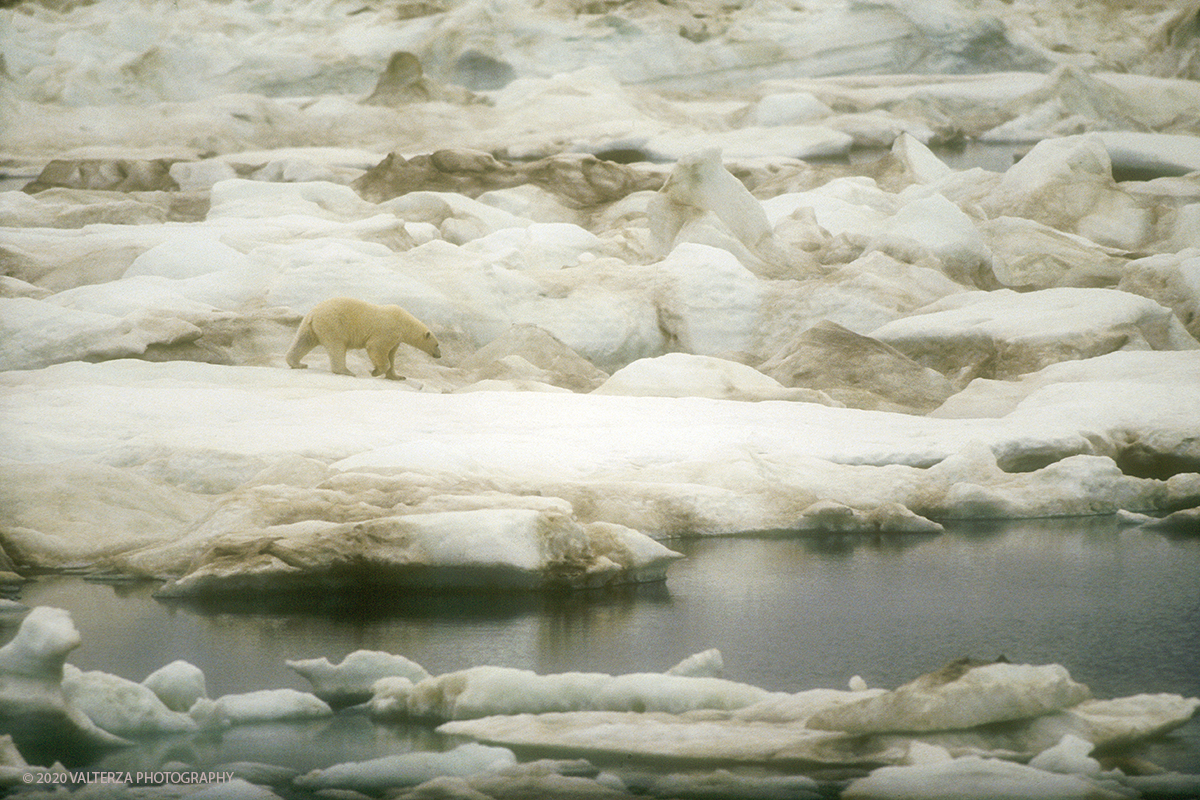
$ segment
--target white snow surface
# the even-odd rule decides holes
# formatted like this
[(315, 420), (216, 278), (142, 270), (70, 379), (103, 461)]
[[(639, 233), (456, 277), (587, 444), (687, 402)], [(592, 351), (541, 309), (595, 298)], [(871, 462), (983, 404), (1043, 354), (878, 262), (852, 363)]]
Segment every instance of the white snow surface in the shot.
[[(1172, 128), (1199, 95), (1166, 66), (1189, 63), (1167, 15), (1095, 16), (1093, 50), (1062, 47), (1064, 11), (944, 4), (934, 14), (911, 3), (692, 10), (475, 2), (399, 15), (350, 5), (189, 3), (174, 16), (149, 11), (127, 26), (123, 0), (86, 6), (5, 8), (5, 107), (29, 122), (5, 129), (4, 156), (38, 185), (0, 193), (6, 279), (0, 302), (5, 552), (28, 566), (98, 568), (176, 579), (170, 593), (266, 588), (360, 561), (423, 582), (565, 583), (576, 586), (661, 579), (673, 555), (645, 538), (855, 525), (864, 530), (937, 530), (930, 518), (1046, 516), (1145, 511), (1194, 502), (1180, 486), (1120, 472), (1128, 449), (1187, 471), (1200, 462), (1199, 283), (1193, 278), (1200, 190), (1188, 171), (1193, 133)], [(294, 326), (316, 303), (339, 294), (406, 306), (443, 341), (441, 361), (401, 346), (398, 383), (330, 375), (322, 349), (305, 372), (282, 369)], [(762, 364), (806, 363), (804, 331), (830, 321), (888, 351), (894, 375), (838, 374), (843, 385), (755, 369)], [(975, 135), (1026, 136), (1035, 124), (1056, 129), (1004, 172), (951, 169), (927, 144), (970, 127)], [(920, 366), (940, 372), (946, 405), (927, 418), (895, 384)], [(397, 48), (422, 62), (397, 105), (372, 89)], [(796, 160), (853, 146), (876, 148), (884, 160), (861, 173)], [(1102, 361), (1106, 368), (1057, 386), (1058, 366)], [(1115, 183), (1113, 167), (1163, 170), (1161, 179)], [(587, 153), (625, 151), (669, 163), (597, 161)], [(58, 515), (48, 505), (55, 492), (84, 514)]]
[[(273, 537), (315, 563), (361, 545), (381, 559), (443, 565), (498, 564), (535, 572), (566, 557), (588, 574), (660, 572), (672, 554), (644, 537), (794, 528), (818, 499), (868, 512), (893, 503), (933, 517), (1020, 517), (1150, 510), (1180, 499), (1165, 481), (1124, 476), (1112, 461), (1133, 440), (1180, 458), (1196, 459), (1195, 421), (1200, 418), (1200, 351), (1118, 351), (1102, 357), (1053, 365), (1016, 383), (989, 381), (949, 399), (947, 416), (924, 417), (832, 407), (812, 403), (505, 391), (439, 395), (396, 383), (263, 367), (123, 360), (0, 373), (5, 431), (10, 444), (5, 469), (6, 550), (24, 561), (49, 567), (92, 562), (145, 574), (174, 576), (219, 540), (254, 552), (255, 537)], [(108, 521), (99, 536), (90, 521), (56, 514), (44, 498), (54, 491)], [(386, 545), (365, 528), (358, 546), (345, 532), (370, 520), (375, 531), (408, 531)], [(1049, 464), (1033, 471), (1006, 472), (1001, 468), (1030, 461)], [(289, 501), (309, 508), (302, 520), (281, 511)], [(204, 568), (213, 575), (238, 568), (225, 559)], [(252, 568), (280, 574), (267, 553)]]

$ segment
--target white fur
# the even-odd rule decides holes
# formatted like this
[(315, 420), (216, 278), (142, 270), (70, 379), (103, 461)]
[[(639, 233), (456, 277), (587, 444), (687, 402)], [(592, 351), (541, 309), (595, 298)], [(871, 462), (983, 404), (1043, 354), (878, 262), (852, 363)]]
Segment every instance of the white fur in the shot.
[(401, 307), (394, 305), (378, 305), (351, 298), (340, 297), (323, 301), (313, 308), (302, 320), (286, 357), (289, 367), (297, 369), (305, 367), (300, 360), (319, 344), (328, 351), (332, 372), (352, 376), (345, 363), (346, 350), (365, 348), (374, 367), (373, 376), (385, 375), (388, 379), (403, 379), (394, 373), (394, 357), (401, 341), (411, 345), (437, 358), (441, 356), (438, 341), (427, 326)]

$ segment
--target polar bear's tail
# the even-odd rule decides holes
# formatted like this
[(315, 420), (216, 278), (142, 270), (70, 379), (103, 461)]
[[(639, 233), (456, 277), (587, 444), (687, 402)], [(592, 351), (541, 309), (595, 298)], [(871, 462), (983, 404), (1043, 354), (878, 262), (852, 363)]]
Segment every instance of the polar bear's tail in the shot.
[(303, 369), (307, 366), (299, 362), (320, 343), (312, 329), (312, 313), (310, 312), (302, 320), (285, 358), (289, 367), (295, 369)]

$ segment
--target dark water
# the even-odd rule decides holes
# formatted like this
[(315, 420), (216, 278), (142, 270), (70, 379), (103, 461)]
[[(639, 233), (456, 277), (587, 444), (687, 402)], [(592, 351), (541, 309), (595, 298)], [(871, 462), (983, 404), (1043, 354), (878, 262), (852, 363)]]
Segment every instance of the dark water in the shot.
[[(689, 557), (672, 567), (667, 584), (610, 593), (571, 596), (369, 596), (315, 599), (279, 608), (200, 609), (155, 601), (150, 586), (111, 586), (70, 578), (45, 578), (26, 588), (20, 599), (26, 604), (69, 608), (84, 641), (69, 660), (81, 669), (97, 669), (137, 680), (174, 659), (186, 659), (206, 672), (210, 696), (276, 687), (311, 688), (284, 664), (285, 660), (325, 656), (336, 662), (356, 648), (402, 653), (435, 674), (485, 663), (548, 673), (576, 670), (616, 673), (664, 670), (692, 653), (715, 647), (723, 652), (727, 678), (781, 691), (844, 687), (857, 674), (873, 686), (892, 687), (961, 656), (1062, 664), (1100, 698), (1161, 691), (1200, 697), (1200, 541), (1119, 528), (1109, 519), (1095, 519), (962, 527), (934, 537), (898, 538), (714, 539), (671, 543)], [(352, 715), (310, 733), (325, 743), (289, 757), (300, 767), (434, 745), (437, 738), (420, 729), (378, 728)], [(1142, 749), (1143, 755), (1176, 769), (1200, 773), (1200, 724), (1195, 723)], [(208, 757), (285, 761), (281, 754), (251, 754), (250, 741), (270, 740), (260, 729), (234, 730)]]

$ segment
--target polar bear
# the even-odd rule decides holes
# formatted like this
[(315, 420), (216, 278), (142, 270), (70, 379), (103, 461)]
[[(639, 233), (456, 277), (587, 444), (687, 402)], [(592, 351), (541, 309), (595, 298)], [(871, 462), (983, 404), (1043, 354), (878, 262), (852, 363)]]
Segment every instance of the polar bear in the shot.
[(286, 356), (287, 365), (294, 369), (306, 368), (299, 361), (319, 344), (328, 352), (333, 374), (353, 375), (345, 366), (345, 351), (352, 349), (366, 349), (374, 368), (372, 376), (384, 375), (387, 379), (402, 380), (394, 371), (394, 358), (400, 342), (408, 343), (436, 358), (440, 358), (439, 343), (427, 326), (401, 307), (394, 305), (378, 305), (351, 298), (339, 297), (326, 300), (318, 304), (303, 318)]

